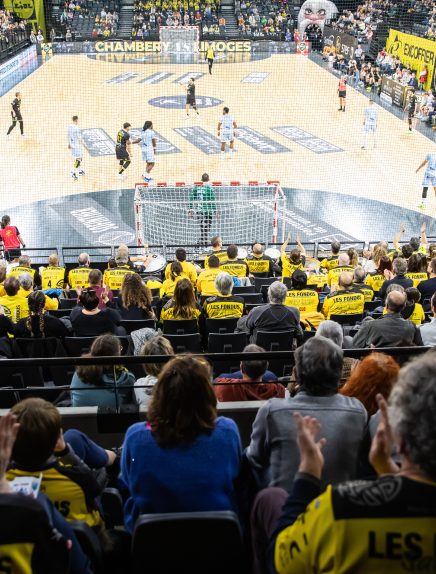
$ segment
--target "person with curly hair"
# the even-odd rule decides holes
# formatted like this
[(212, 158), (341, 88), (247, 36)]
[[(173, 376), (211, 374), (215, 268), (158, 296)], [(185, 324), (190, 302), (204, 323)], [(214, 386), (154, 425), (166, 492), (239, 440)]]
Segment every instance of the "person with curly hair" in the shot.
[(356, 365), (347, 381), (340, 391), (342, 395), (358, 399), (365, 407), (370, 417), (378, 411), (377, 394), (380, 394), (387, 400), (396, 381), (400, 370), (400, 367), (392, 357), (383, 353), (374, 352), (367, 356)]
[(151, 306), (152, 300), (152, 296), (150, 290), (144, 283), (139, 274), (133, 273), (125, 276), (123, 282), (119, 295), (118, 310), (123, 320), (137, 320), (156, 319)]

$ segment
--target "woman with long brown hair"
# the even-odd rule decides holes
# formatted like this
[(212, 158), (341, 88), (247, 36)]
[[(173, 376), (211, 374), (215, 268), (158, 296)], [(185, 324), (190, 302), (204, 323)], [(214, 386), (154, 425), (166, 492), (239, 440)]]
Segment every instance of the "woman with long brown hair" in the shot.
[(132, 320), (155, 319), (155, 316), (151, 306), (152, 301), (152, 297), (150, 289), (143, 282), (139, 274), (135, 273), (130, 273), (125, 276), (119, 295), (119, 311), (123, 320)]
[(383, 353), (374, 352), (364, 358), (353, 370), (348, 380), (339, 392), (343, 395), (356, 398), (362, 402), (366, 409), (369, 417), (376, 413), (378, 409), (378, 405), (376, 399), (377, 394), (381, 394), (387, 400), (396, 381), (399, 373), (400, 368), (393, 358)]
[(201, 312), (196, 301), (192, 284), (189, 279), (182, 279), (175, 285), (174, 296), (166, 304), (163, 308), (160, 317), (160, 321), (170, 320), (184, 320), (197, 319), (201, 314)]
[(121, 481), (129, 494), (125, 507), (125, 527), (132, 533), (137, 516), (145, 513), (235, 510), (234, 481), (240, 472), (241, 446), (237, 425), (230, 419), (217, 416), (217, 400), (211, 383), (212, 373), (209, 364), (204, 360), (188, 356), (177, 356), (169, 361), (159, 374), (148, 411), (148, 423), (141, 422), (130, 427), (125, 435), (121, 464)]

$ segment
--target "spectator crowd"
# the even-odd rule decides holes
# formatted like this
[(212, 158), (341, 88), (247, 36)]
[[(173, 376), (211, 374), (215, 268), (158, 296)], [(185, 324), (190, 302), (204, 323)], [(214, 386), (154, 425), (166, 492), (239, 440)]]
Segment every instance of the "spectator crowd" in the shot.
[(182, 0), (135, 0), (132, 34), (132, 38), (141, 38), (158, 35), (159, 26), (198, 26), (206, 37), (217, 35), (225, 33), (225, 23), (220, 15), (220, 0)]
[(239, 32), (242, 37), (257, 39), (265, 38), (288, 41), (292, 41), (295, 25), (292, 4), (286, 0), (280, 0), (273, 2), (260, 2), (245, 0), (236, 0), (235, 5), (235, 15), (237, 19)]

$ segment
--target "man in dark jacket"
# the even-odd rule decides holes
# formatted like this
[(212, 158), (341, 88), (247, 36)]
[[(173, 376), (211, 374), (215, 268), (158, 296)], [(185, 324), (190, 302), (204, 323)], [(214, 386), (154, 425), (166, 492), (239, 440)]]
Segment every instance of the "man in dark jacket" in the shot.
[(401, 317), (401, 312), (404, 308), (406, 304), (406, 294), (398, 291), (391, 291), (386, 298), (386, 304), (387, 314), (379, 319), (365, 321), (353, 339), (352, 344), (354, 348), (383, 347), (399, 346), (399, 344), (416, 345), (423, 345), (422, 338), (419, 330), (414, 323)]
[(236, 331), (241, 332), (245, 331), (249, 333), (251, 342), (256, 343), (257, 331), (279, 332), (286, 331), (292, 331), (296, 339), (300, 341), (303, 335), (300, 323), (300, 313), (298, 309), (294, 307), (287, 307), (284, 303), (286, 299), (288, 290), (285, 284), (279, 281), (276, 281), (269, 286), (268, 293), (268, 303), (252, 309), (246, 317), (242, 317), (238, 321)]

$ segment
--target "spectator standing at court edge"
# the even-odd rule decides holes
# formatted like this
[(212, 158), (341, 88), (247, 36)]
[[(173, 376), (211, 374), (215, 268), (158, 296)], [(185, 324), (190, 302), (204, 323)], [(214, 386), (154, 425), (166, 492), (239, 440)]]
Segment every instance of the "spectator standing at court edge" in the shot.
[(9, 215), (4, 215), (1, 220), (0, 239), (3, 244), (5, 259), (9, 262), (20, 257), (21, 255), (21, 246), (25, 249), (25, 244), (17, 227), (10, 225), (11, 220)]
[(314, 337), (298, 348), (295, 353), (295, 374), (299, 392), (292, 398), (270, 400), (260, 408), (254, 421), (250, 443), (247, 452), (248, 461), (259, 477), (264, 486), (278, 486), (290, 492), (300, 462), (297, 444), (297, 429), (292, 420), (292, 413), (303, 412), (308, 416), (317, 416), (323, 428), (323, 434), (328, 440), (325, 451), (326, 463), (321, 481), (325, 485), (355, 478), (360, 446), (364, 437), (367, 421), (367, 412), (359, 400), (338, 394), (338, 387), (342, 372), (343, 360), (343, 351), (331, 341), (322, 337)]

